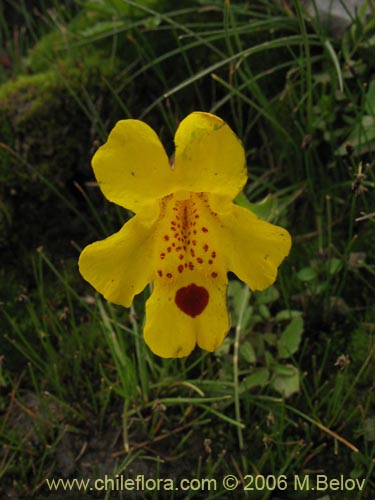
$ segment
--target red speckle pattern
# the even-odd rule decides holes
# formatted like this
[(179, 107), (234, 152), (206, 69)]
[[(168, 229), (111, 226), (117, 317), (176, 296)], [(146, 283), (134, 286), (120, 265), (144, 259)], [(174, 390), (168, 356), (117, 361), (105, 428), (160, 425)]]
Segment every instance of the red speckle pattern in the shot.
[(207, 290), (203, 287), (198, 286), (192, 282), (190, 285), (181, 288), (177, 290), (175, 297), (175, 302), (178, 308), (183, 312), (193, 318), (199, 315), (204, 311), (208, 304), (209, 300), (209, 294)]
[[(205, 275), (207, 279), (217, 278), (218, 274), (216, 263), (217, 250), (210, 227), (211, 223), (217, 224), (217, 214), (211, 210), (206, 193), (187, 193), (186, 199), (180, 199), (173, 195), (168, 195), (161, 200), (160, 220), (160, 244), (158, 245), (160, 262), (157, 274), (160, 279), (170, 282), (175, 280), (197, 280), (192, 272), (198, 271), (201, 277)], [(191, 283), (189, 290), (189, 297), (196, 296), (204, 292), (197, 292), (196, 288), (203, 288)], [(194, 307), (193, 314), (186, 313), (192, 317), (196, 316)], [(185, 303), (186, 301), (180, 301), (180, 305)], [(179, 308), (184, 310), (183, 305)]]

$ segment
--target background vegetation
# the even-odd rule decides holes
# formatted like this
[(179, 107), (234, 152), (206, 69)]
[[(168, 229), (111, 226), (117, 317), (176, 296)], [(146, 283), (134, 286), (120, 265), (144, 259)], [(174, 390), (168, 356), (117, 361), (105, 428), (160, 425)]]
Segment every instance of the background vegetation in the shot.
[[(187, 491), (183, 498), (229, 498), (219, 481), (226, 474), (235, 474), (241, 481), (247, 475), (312, 475), (366, 479), (366, 489), (352, 492), (286, 490), (290, 499), (373, 499), (374, 491), (375, 412), (374, 408), (375, 236), (374, 162), (375, 140), (375, 19), (360, 12), (343, 36), (335, 39), (317, 16), (309, 17), (297, 1), (150, 0), (4, 1), (0, 4), (0, 345), (0, 460), (1, 496), (9, 498), (49, 498), (46, 478), (93, 478), (119, 474), (129, 477), (217, 478), (219, 486), (217, 492)], [(80, 248), (117, 230), (130, 215), (106, 201), (95, 184), (90, 164), (92, 154), (119, 118), (141, 118), (156, 129), (170, 154), (173, 150), (173, 135), (179, 121), (193, 110), (213, 111), (227, 121), (242, 140), (247, 153), (249, 184), (238, 202), (250, 206), (262, 216), (287, 228), (293, 236), (293, 251), (282, 265), (276, 285), (262, 293), (252, 293), (230, 275), (229, 303), (233, 327), (223, 346), (213, 355), (197, 350), (185, 360), (165, 360), (155, 357), (142, 342), (142, 328), (147, 290), (137, 297), (130, 311), (107, 303), (78, 275), (77, 262)], [(286, 491), (251, 491), (251, 499), (285, 498)], [(159, 498), (155, 490), (133, 498)], [(121, 493), (108, 491), (104, 498), (122, 498)], [(240, 486), (232, 498), (245, 498)], [(87, 498), (100, 498), (91, 491), (81, 495)]]

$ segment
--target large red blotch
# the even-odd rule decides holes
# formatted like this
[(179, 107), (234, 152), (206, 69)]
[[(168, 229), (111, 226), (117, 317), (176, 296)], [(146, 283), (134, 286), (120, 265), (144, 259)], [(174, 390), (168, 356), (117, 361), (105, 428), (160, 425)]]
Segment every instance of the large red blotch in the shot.
[(186, 314), (194, 318), (203, 312), (207, 305), (209, 301), (209, 294), (207, 290), (203, 287), (198, 286), (193, 283), (185, 287), (181, 288), (176, 292), (175, 301), (176, 305)]

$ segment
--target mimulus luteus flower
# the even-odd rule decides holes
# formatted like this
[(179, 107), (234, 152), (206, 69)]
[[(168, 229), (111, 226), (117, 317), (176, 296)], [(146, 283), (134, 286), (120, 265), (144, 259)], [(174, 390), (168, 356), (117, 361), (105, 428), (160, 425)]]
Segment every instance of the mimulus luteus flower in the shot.
[(181, 122), (175, 134), (175, 154), (172, 166), (156, 133), (144, 122), (132, 119), (119, 121), (109, 135), (107, 142), (94, 154), (92, 165), (97, 181), (107, 199), (134, 212), (134, 216), (118, 232), (107, 238), (89, 245), (81, 253), (79, 264), (81, 275), (111, 302), (129, 307), (135, 295), (141, 292), (149, 282), (153, 284), (152, 293), (146, 304), (146, 320), (144, 330), (144, 339), (154, 353), (163, 357), (186, 357), (197, 344), (204, 350), (213, 351), (222, 343), (229, 329), (229, 321), (226, 303), (227, 272), (232, 271), (253, 290), (263, 290), (275, 281), (278, 267), (290, 250), (291, 238), (286, 230), (259, 219), (253, 212), (233, 204), (233, 200), (248, 180), (244, 149), (237, 137), (226, 123), (215, 115), (195, 111)]

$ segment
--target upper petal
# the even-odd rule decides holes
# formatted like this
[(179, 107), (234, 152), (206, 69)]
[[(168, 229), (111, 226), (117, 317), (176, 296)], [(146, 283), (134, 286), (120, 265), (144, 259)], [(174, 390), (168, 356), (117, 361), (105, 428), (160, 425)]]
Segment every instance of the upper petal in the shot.
[(88, 245), (82, 252), (79, 259), (79, 270), (84, 278), (109, 301), (129, 308), (135, 295), (141, 292), (153, 278), (153, 263), (150, 257), (153, 241), (153, 234), (157, 211), (155, 208), (155, 215), (151, 214), (148, 219), (137, 215), (133, 217), (124, 225), (120, 231), (103, 240)]
[(107, 142), (98, 149), (92, 160), (92, 164), (97, 181), (105, 196), (111, 201), (136, 212), (142, 207), (172, 191), (172, 173), (166, 153), (156, 133), (147, 124), (138, 120), (129, 119), (118, 122), (110, 133)]
[(228, 125), (220, 118), (212, 114), (200, 112), (194, 112), (181, 121), (175, 135), (175, 144), (176, 148), (175, 159), (175, 169), (176, 181), (182, 190), (211, 192), (224, 195), (232, 199), (240, 192), (247, 180), (247, 174), (245, 154), (241, 142)]
[(221, 225), (219, 231), (221, 245), (227, 257), (228, 269), (233, 272), (253, 290), (263, 290), (272, 284), (276, 280), (278, 266), (289, 253), (291, 245), (291, 238), (287, 230), (260, 219), (250, 211), (231, 203), (227, 209), (219, 214)]

